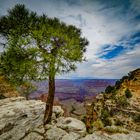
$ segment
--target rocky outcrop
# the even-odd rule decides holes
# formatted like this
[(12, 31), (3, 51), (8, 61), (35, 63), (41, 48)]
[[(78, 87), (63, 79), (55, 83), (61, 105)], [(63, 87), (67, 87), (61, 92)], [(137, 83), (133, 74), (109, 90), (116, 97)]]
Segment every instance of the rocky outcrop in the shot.
[(41, 101), (30, 100), (26, 100), (24, 97), (20, 97), (14, 98), (8, 98), (0, 100), (0, 140), (29, 140), (35, 140), (33, 139), (39, 140), (46, 139), (46, 140), (50, 139), (51, 140), (56, 139), (60, 139), (63, 137), (64, 140), (68, 138), (77, 137), (79, 138), (85, 135), (86, 131), (86, 128), (84, 123), (76, 119), (72, 118), (68, 118), (62, 117), (64, 113), (64, 112), (60, 106), (54, 106), (53, 109), (52, 121), (50, 125), (43, 126), (43, 120), (45, 107), (45, 103)]
[(140, 96), (139, 98), (140, 92), (140, 69), (136, 69), (138, 70), (133, 71), (128, 74), (128, 76), (124, 76), (123, 78), (116, 82), (115, 86), (108, 86), (105, 91), (105, 93), (98, 94), (92, 103), (88, 106), (87, 107), (87, 112), (86, 121), (88, 129), (91, 131), (98, 129), (102, 129), (107, 126), (120, 126), (127, 129), (135, 131), (140, 132)]
[(23, 97), (14, 97), (12, 98), (8, 98), (0, 100), (0, 140), (91, 140), (95, 139), (100, 140), (126, 140), (131, 137), (132, 139), (133, 140), (139, 140), (140, 134), (135, 132), (131, 132), (128, 134), (116, 134), (110, 135), (104, 132), (95, 132), (92, 134), (87, 134), (85, 124), (79, 120), (76, 119), (71, 117), (65, 117), (63, 116), (64, 112), (62, 108), (59, 106), (54, 106), (53, 109), (52, 121), (51, 123), (46, 125), (45, 127), (43, 124), (43, 120), (45, 107), (45, 103), (41, 101), (31, 100), (27, 100)]

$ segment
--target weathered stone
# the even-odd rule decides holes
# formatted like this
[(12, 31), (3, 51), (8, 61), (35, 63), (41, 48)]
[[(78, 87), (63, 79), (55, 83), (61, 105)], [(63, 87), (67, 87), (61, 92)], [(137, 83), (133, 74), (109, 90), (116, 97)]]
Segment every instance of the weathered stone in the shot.
[(62, 137), (67, 134), (67, 132), (61, 129), (56, 127), (53, 127), (47, 131), (45, 137), (46, 135), (47, 140), (62, 140)]
[(62, 106), (53, 106), (53, 113), (55, 114), (56, 118), (63, 116), (64, 112), (64, 110), (60, 107)]
[[(44, 111), (45, 107), (45, 103), (41, 102), (42, 101), (29, 100), (25, 100), (25, 98), (21, 97), (17, 97), (19, 98), (8, 98), (1, 100), (0, 101), (0, 140), (8, 139), (13, 140), (18, 140), (27, 136), (25, 135), (28, 134), (34, 131), (41, 133), (44, 133), (43, 123)], [(32, 140), (31, 138), (30, 140)]]
[(86, 127), (84, 123), (79, 120), (78, 120), (74, 118), (68, 117), (66, 118), (62, 117), (57, 120), (59, 122), (55, 125), (58, 127), (67, 131), (68, 132), (73, 132), (77, 133), (81, 135), (85, 135), (86, 131)]
[(85, 137), (78, 140), (140, 140), (140, 133), (135, 132), (131, 132), (128, 134), (118, 133), (110, 135), (106, 133), (99, 132), (95, 132), (95, 133), (88, 135)]
[(43, 136), (39, 135), (38, 133), (33, 132), (29, 133), (25, 138), (22, 139), (25, 140), (43, 140)]
[(63, 136), (62, 140), (76, 140), (80, 138), (81, 136), (79, 134), (72, 132)]

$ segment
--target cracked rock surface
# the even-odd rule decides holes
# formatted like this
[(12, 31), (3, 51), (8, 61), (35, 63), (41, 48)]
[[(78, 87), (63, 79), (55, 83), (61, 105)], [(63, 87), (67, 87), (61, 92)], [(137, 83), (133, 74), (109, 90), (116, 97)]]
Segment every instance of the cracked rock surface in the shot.
[(110, 135), (105, 133), (99, 132), (95, 132), (92, 134), (87, 134), (85, 124), (79, 120), (71, 117), (63, 117), (63, 113), (64, 113), (63, 109), (59, 106), (54, 106), (53, 109), (52, 121), (51, 124), (47, 124), (44, 128), (43, 124), (43, 120), (45, 107), (45, 103), (42, 102), (38, 100), (27, 100), (23, 97), (11, 97), (13, 98), (8, 98), (0, 100), (0, 140), (140, 140), (140, 133), (135, 132), (131, 132), (128, 134), (116, 134)]

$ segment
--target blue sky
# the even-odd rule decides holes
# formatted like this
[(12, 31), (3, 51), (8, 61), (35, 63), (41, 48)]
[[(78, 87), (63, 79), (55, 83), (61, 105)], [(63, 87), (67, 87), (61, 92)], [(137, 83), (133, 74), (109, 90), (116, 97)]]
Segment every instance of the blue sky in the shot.
[(57, 17), (68, 24), (72, 24), (82, 29), (83, 36), (84, 36), (88, 39), (90, 43), (88, 47), (87, 46), (87, 51), (85, 55), (87, 59), (87, 61), (81, 64), (77, 64), (78, 69), (74, 72), (62, 76), (58, 76), (58, 78), (78, 78), (82, 77), (99, 78), (120, 78), (125, 75), (130, 71), (139, 67), (140, 67), (140, 0), (0, 0), (0, 15), (5, 15), (8, 8), (12, 8), (15, 4), (20, 3), (25, 4), (27, 8), (37, 12), (39, 14), (45, 13), (50, 17)]

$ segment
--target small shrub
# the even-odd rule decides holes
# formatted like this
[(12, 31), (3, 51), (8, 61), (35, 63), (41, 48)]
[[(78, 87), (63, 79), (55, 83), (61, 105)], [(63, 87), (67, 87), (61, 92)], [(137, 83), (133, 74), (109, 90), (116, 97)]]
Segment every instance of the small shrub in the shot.
[(135, 115), (134, 114), (133, 119), (136, 123), (140, 123), (140, 115)]
[(106, 118), (102, 120), (104, 124), (104, 126), (111, 126), (112, 124), (111, 120), (108, 118)]
[(101, 114), (101, 119), (105, 127), (106, 126), (111, 126), (112, 124), (113, 123), (109, 120), (110, 114), (110, 112), (106, 109), (102, 109)]
[(121, 83), (125, 81), (125, 80), (129, 78), (128, 76), (123, 76), (121, 80), (120, 81)]
[(127, 107), (129, 104), (127, 100), (126, 96), (121, 96), (116, 99), (117, 103), (118, 106), (121, 107)]
[(115, 91), (115, 87), (108, 85), (110, 86), (107, 86), (106, 90), (105, 88), (105, 93), (109, 94), (110, 93), (115, 93), (116, 89)]
[(97, 128), (99, 130), (103, 128), (104, 126), (103, 122), (100, 120), (95, 121), (93, 123), (93, 127)]
[(129, 89), (126, 89), (125, 94), (126, 98), (131, 98), (132, 96), (132, 94)]
[(86, 125), (86, 118), (87, 120), (86, 115), (82, 115), (84, 116), (81, 116), (81, 121), (85, 123)]
[(0, 99), (5, 99), (6, 97), (4, 95), (0, 94)]
[(123, 122), (122, 121), (118, 119), (119, 120), (116, 120), (115, 124), (118, 126), (122, 126), (123, 124)]
[(110, 114), (108, 110), (106, 109), (102, 109), (101, 113), (101, 117), (102, 119), (110, 117)]
[(121, 83), (118, 79), (118, 81), (116, 81), (115, 85), (116, 89), (119, 89), (121, 85)]
[(128, 134), (130, 132), (126, 129), (121, 127), (115, 126), (108, 126), (104, 128), (104, 130), (110, 133), (123, 133)]

